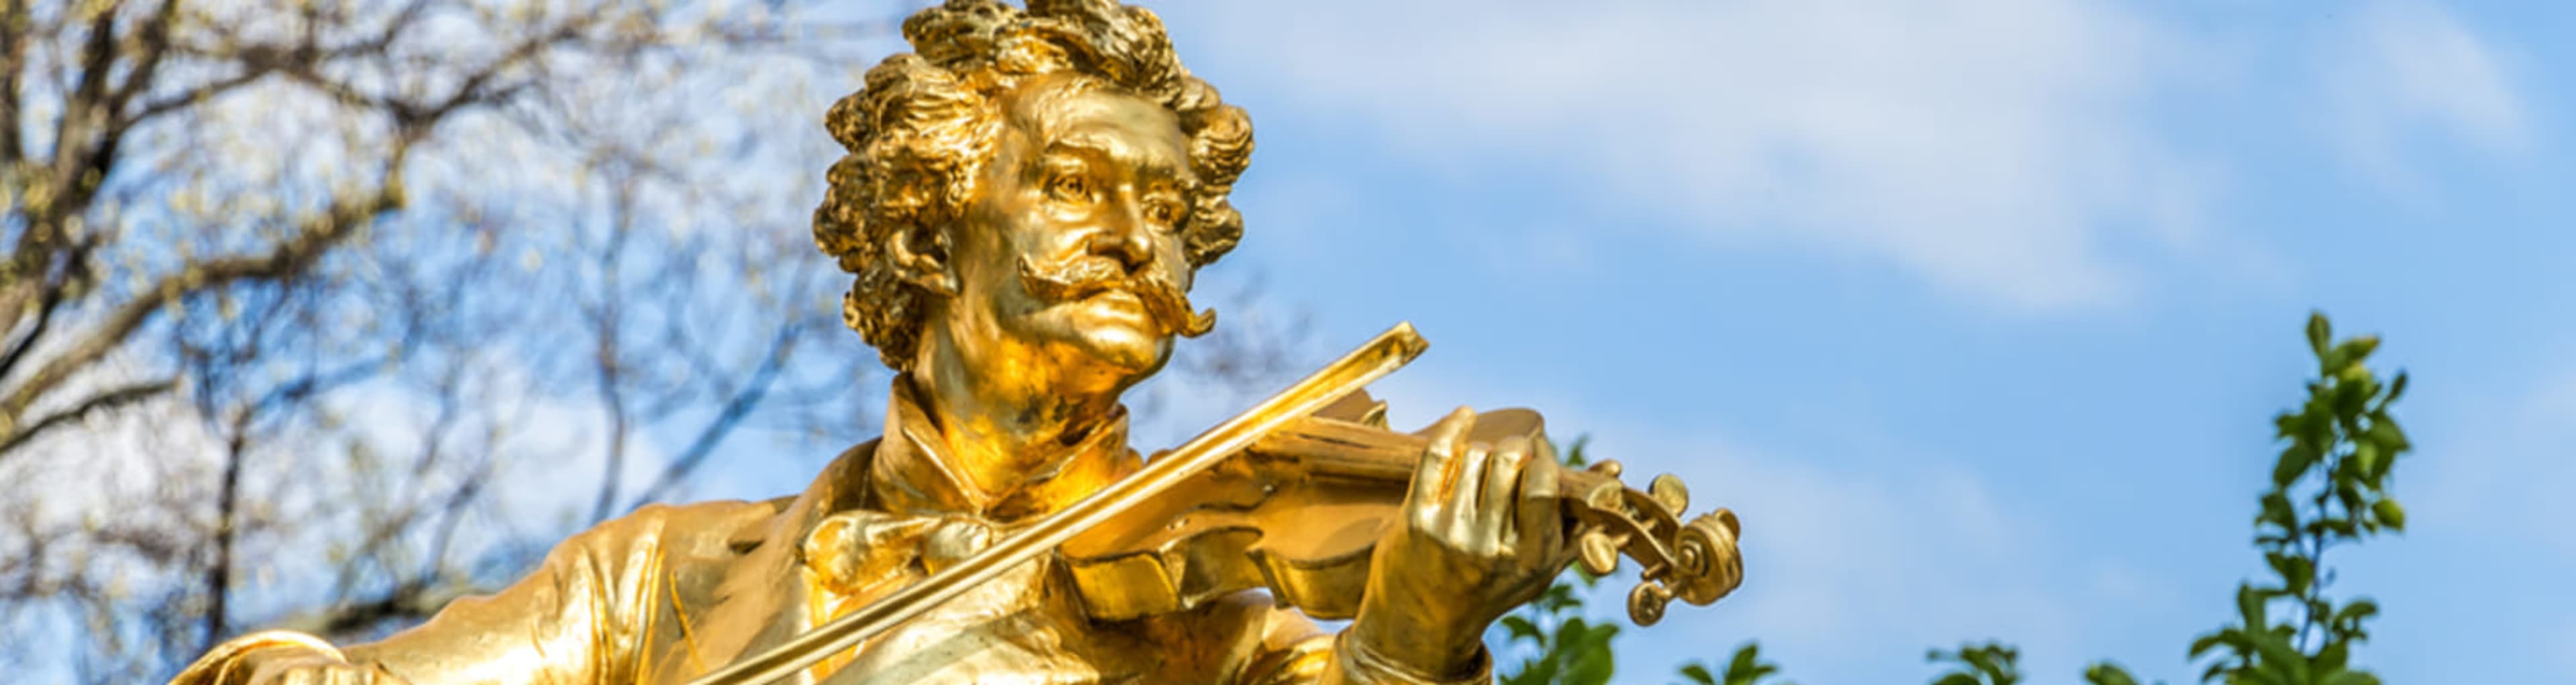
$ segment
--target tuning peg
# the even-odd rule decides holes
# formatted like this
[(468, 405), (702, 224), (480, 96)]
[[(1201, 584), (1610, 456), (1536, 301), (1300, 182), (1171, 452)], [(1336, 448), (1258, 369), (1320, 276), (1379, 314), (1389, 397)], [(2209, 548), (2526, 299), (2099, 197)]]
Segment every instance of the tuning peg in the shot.
[(1578, 541), (1579, 560), (1585, 571), (1594, 576), (1606, 576), (1615, 570), (1619, 559), (1619, 545), (1610, 533), (1599, 530), (1592, 530), (1583, 534)]
[(1649, 488), (1649, 495), (1671, 515), (1678, 517), (1684, 514), (1689, 501), (1689, 497), (1686, 486), (1678, 477), (1668, 473), (1656, 476), (1651, 482)]
[(1628, 609), (1632, 620), (1640, 627), (1650, 626), (1660, 621), (1673, 597), (1672, 591), (1660, 581), (1642, 581), (1629, 595)]

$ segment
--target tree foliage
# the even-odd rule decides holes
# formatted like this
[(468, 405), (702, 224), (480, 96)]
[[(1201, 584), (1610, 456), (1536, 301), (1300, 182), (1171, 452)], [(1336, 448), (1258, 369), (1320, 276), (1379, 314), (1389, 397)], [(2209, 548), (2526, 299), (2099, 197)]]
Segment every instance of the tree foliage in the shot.
[(1992, 640), (1981, 644), (1975, 643), (1964, 644), (1955, 650), (1947, 651), (1936, 649), (1928, 651), (1926, 659), (1932, 663), (1951, 663), (1953, 668), (1936, 676), (1932, 685), (2015, 685), (2023, 678), (2018, 666), (2018, 648)]
[(1704, 664), (1696, 660), (1685, 662), (1678, 670), (1678, 674), (1686, 681), (1695, 685), (1796, 685), (1788, 680), (1767, 680), (1781, 671), (1776, 663), (1764, 661), (1760, 658), (1758, 642), (1748, 642), (1738, 647), (1729, 660), (1722, 673), (1712, 674)]
[(2090, 685), (2138, 685), (2138, 681), (2123, 667), (2114, 662), (2102, 661), (2089, 665), (2083, 674), (2084, 682)]
[(2328, 319), (2322, 313), (2311, 316), (2305, 335), (2318, 361), (2319, 377), (2308, 383), (2305, 403), (2276, 417), (2277, 437), (2290, 443), (2277, 457), (2269, 488), (2260, 498), (2254, 542), (2274, 576), (2269, 583), (2243, 582), (2237, 592), (2238, 621), (2193, 641), (2191, 655), (2211, 660), (2201, 679), (2235, 685), (2376, 685), (2378, 677), (2350, 665), (2352, 648), (2369, 637), (2365, 623), (2379, 612), (2376, 603), (2365, 597), (2340, 602), (2326, 594), (2336, 575), (2325, 563), (2326, 551), (2336, 546), (2361, 542), (2382, 532), (2403, 532), (2406, 512), (2387, 490), (2392, 467), (2412, 446), (2388, 410), (2406, 389), (2407, 377), (2402, 371), (2385, 381), (2365, 364), (2380, 342), (2372, 335), (2334, 341)]

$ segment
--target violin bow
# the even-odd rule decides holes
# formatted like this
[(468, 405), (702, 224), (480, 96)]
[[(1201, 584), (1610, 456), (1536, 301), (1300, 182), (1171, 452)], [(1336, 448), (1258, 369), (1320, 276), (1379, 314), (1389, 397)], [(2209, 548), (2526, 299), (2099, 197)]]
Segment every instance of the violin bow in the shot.
[(1050, 552), (1070, 539), (1216, 465), (1297, 418), (1314, 414), (1334, 401), (1389, 374), (1418, 357), (1428, 346), (1409, 323), (1400, 323), (1295, 384), (1183, 443), (1131, 476), (1042, 519), (1030, 527), (889, 596), (823, 624), (787, 642), (729, 664), (692, 681), (690, 685), (752, 685), (779, 681), (833, 653), (838, 653), (995, 578), (1007, 570)]

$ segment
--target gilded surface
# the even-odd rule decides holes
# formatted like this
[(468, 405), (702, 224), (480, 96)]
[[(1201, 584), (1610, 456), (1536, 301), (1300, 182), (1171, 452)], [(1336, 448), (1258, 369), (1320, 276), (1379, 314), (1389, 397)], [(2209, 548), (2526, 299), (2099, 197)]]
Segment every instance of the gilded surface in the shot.
[[(565, 540), (529, 575), (495, 595), (457, 601), (425, 624), (375, 643), (339, 647), (293, 632), (252, 633), (223, 644), (181, 674), (179, 683), (680, 683), (776, 649), (893, 594), (950, 582), (961, 567), (1007, 568), (942, 602), (904, 605), (908, 619), (794, 670), (795, 680), (824, 683), (1489, 682), (1482, 636), (1493, 620), (1537, 595), (1566, 564), (1626, 554), (1647, 564), (1641, 600), (1657, 614), (1672, 597), (1711, 602), (1740, 578), (1731, 517), (1681, 523), (1678, 483), (1638, 494), (1606, 474), (1559, 469), (1536, 419), (1482, 420), (1463, 409), (1417, 435), (1384, 437), (1381, 407), (1270, 442), (1297, 489), (1259, 483), (1225, 492), (1211, 475), (1174, 486), (1205, 505), (1257, 500), (1337, 527), (1283, 532), (1262, 543), (1251, 524), (1096, 555), (1052, 554), (1001, 567), (994, 555), (1146, 468), (1128, 443), (1121, 394), (1165, 365), (1176, 337), (1205, 333), (1215, 320), (1187, 301), (1194, 271), (1233, 248), (1243, 224), (1225, 197), (1250, 160), (1250, 119), (1179, 65), (1155, 16), (1105, 0), (1033, 0), (1025, 11), (987, 0), (951, 0), (904, 23), (914, 52), (887, 58), (825, 121), (850, 154), (834, 166), (814, 227), (818, 245), (855, 276), (844, 316), (896, 371), (882, 438), (849, 450), (791, 498), (648, 507)], [(1329, 634), (1273, 597), (1330, 615), (1355, 617), (1345, 632)], [(1136, 507), (1137, 520), (1199, 509)]]

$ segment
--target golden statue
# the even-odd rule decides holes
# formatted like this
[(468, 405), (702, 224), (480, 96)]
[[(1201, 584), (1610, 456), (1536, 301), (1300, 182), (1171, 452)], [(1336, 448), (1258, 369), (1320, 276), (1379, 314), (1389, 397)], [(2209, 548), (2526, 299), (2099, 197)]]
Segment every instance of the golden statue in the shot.
[[(902, 31), (917, 52), (888, 57), (826, 117), (831, 134), (847, 148), (814, 221), (817, 243), (856, 276), (844, 317), (896, 371), (881, 438), (846, 451), (795, 497), (647, 507), (563, 541), (533, 573), (495, 595), (458, 600), (425, 623), (375, 643), (340, 647), (294, 632), (262, 632), (227, 641), (178, 675), (177, 683), (969, 683), (1485, 683), (1493, 676), (1482, 638), (1492, 621), (1539, 594), (1572, 562), (1606, 574), (1624, 553), (1645, 567), (1629, 613), (1651, 624), (1674, 598), (1705, 605), (1734, 588), (1742, 575), (1731, 513), (1678, 521), (1688, 497), (1669, 475), (1642, 492), (1620, 485), (1615, 463), (1577, 472), (1559, 466), (1535, 413), (1456, 411), (1418, 434), (1394, 434), (1361, 388), (1425, 349), (1403, 325), (1248, 411), (1149, 461), (1128, 447), (1122, 393), (1164, 366), (1176, 336), (1202, 335), (1215, 321), (1186, 299), (1195, 271), (1234, 247), (1243, 222), (1226, 198), (1253, 150), (1249, 118), (1180, 66), (1155, 15), (1107, 0), (1031, 0), (1026, 12), (992, 0), (951, 0), (908, 18)], [(1352, 618), (1340, 634), (1322, 632), (1309, 618)]]

